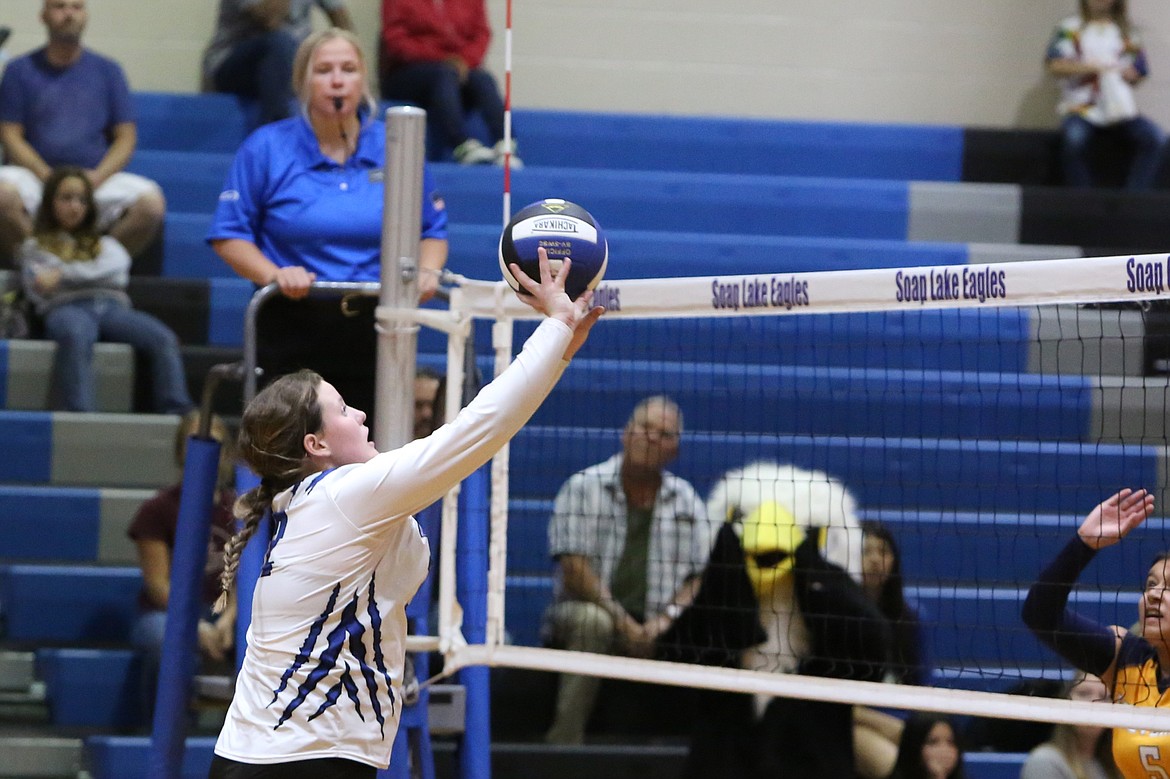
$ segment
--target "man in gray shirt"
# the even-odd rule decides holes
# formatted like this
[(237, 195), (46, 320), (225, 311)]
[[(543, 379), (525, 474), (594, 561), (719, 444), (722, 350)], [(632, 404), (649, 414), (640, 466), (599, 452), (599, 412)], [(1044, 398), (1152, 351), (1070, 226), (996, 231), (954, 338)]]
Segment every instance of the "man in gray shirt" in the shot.
[(231, 93), (258, 101), (259, 113), (254, 124), (262, 124), (291, 116), (294, 97), (291, 85), (293, 59), (298, 46), (312, 30), (311, 7), (318, 5), (334, 26), (352, 31), (354, 25), (344, 0), (220, 0), (216, 29), (204, 56), (203, 69), (205, 88), (213, 91)]
[[(571, 477), (558, 492), (549, 529), (549, 553), (557, 562), (556, 599), (546, 615), (545, 634), (551, 646), (569, 650), (639, 657), (651, 657), (657, 639), (694, 598), (714, 537), (703, 502), (688, 482), (664, 469), (678, 454), (683, 421), (678, 405), (664, 395), (642, 399), (631, 415), (622, 434), (622, 452)], [(545, 737), (550, 744), (580, 744), (598, 692), (599, 678), (565, 673), (560, 678), (554, 721)]]

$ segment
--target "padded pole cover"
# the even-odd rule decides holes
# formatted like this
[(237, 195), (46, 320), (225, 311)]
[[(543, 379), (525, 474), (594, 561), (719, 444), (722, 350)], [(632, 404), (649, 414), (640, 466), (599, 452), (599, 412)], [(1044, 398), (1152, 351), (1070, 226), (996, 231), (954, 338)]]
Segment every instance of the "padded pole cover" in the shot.
[(164, 779), (180, 777), (184, 745), (188, 703), (198, 653), (197, 627), (202, 607), (201, 592), (210, 535), (210, 522), (218, 471), (220, 443), (212, 439), (192, 436), (188, 441), (171, 574), (171, 585), (153, 721), (153, 731), (147, 775)]

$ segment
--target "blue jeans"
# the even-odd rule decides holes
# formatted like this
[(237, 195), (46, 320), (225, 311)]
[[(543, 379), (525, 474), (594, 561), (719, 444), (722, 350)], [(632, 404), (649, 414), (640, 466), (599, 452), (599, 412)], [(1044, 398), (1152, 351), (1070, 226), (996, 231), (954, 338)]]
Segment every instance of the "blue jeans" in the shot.
[[(1132, 161), (1126, 179), (1126, 188), (1132, 190), (1152, 190), (1160, 166), (1162, 149), (1165, 137), (1159, 127), (1146, 118), (1140, 116), (1108, 127), (1108, 131), (1120, 133), (1132, 150)], [(1089, 164), (1089, 149), (1094, 137), (1107, 129), (1095, 126), (1078, 115), (1068, 115), (1061, 124), (1062, 140), (1061, 155), (1066, 185), (1078, 187), (1092, 187), (1092, 176)]]
[(228, 57), (212, 75), (212, 82), (215, 90), (259, 101), (259, 125), (291, 116), (295, 111), (295, 101), (291, 84), (293, 59), (299, 42), (291, 35), (282, 30), (275, 30), (243, 40), (235, 46)]
[(96, 410), (95, 385), (92, 362), (94, 344), (100, 340), (128, 344), (148, 360), (152, 379), (153, 411), (160, 413), (182, 414), (194, 407), (189, 395), (177, 337), (166, 325), (150, 314), (132, 309), (124, 302), (108, 298), (93, 298), (63, 304), (51, 309), (44, 317), (45, 335), (57, 342), (53, 373), (54, 408), (71, 411), (88, 412)]
[(465, 116), (469, 113), (479, 113), (486, 124), (492, 144), (502, 139), (504, 134), (504, 104), (492, 75), (483, 69), (474, 69), (469, 72), (466, 82), (460, 83), (456, 70), (444, 62), (428, 62), (398, 66), (382, 76), (381, 87), (384, 98), (418, 105), (427, 111), (429, 123), (437, 128), (444, 143), (452, 149), (469, 138), (465, 129)]

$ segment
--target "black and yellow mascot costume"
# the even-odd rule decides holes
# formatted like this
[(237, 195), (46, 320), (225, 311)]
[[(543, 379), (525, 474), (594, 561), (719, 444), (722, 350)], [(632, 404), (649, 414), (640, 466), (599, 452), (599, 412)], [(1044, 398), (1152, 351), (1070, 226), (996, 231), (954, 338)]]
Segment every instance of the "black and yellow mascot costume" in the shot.
[[(842, 483), (825, 473), (772, 462), (760, 462), (726, 473), (709, 494), (708, 516), (724, 518), (695, 602), (658, 641), (661, 659), (785, 673), (880, 682), (890, 646), (889, 627), (859, 587), (862, 536), (856, 502)], [(689, 779), (777, 779), (836, 779), (853, 777), (852, 705), (714, 691), (701, 693), (685, 776)]]

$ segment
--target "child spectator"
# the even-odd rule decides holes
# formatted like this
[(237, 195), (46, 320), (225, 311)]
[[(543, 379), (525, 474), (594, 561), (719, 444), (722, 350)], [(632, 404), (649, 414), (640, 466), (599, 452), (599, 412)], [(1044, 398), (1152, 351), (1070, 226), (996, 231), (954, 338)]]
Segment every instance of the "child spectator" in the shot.
[(45, 182), (43, 198), (35, 219), (32, 236), (22, 244), (19, 255), (24, 290), (44, 322), (45, 334), (57, 342), (53, 371), (53, 408), (87, 413), (96, 410), (95, 384), (92, 366), (93, 346), (99, 339), (128, 344), (148, 358), (152, 378), (153, 410), (159, 413), (184, 413), (192, 408), (176, 335), (157, 318), (132, 308), (126, 290), (132, 258), (115, 238), (99, 233), (93, 185), (83, 169), (69, 166), (55, 169)]

